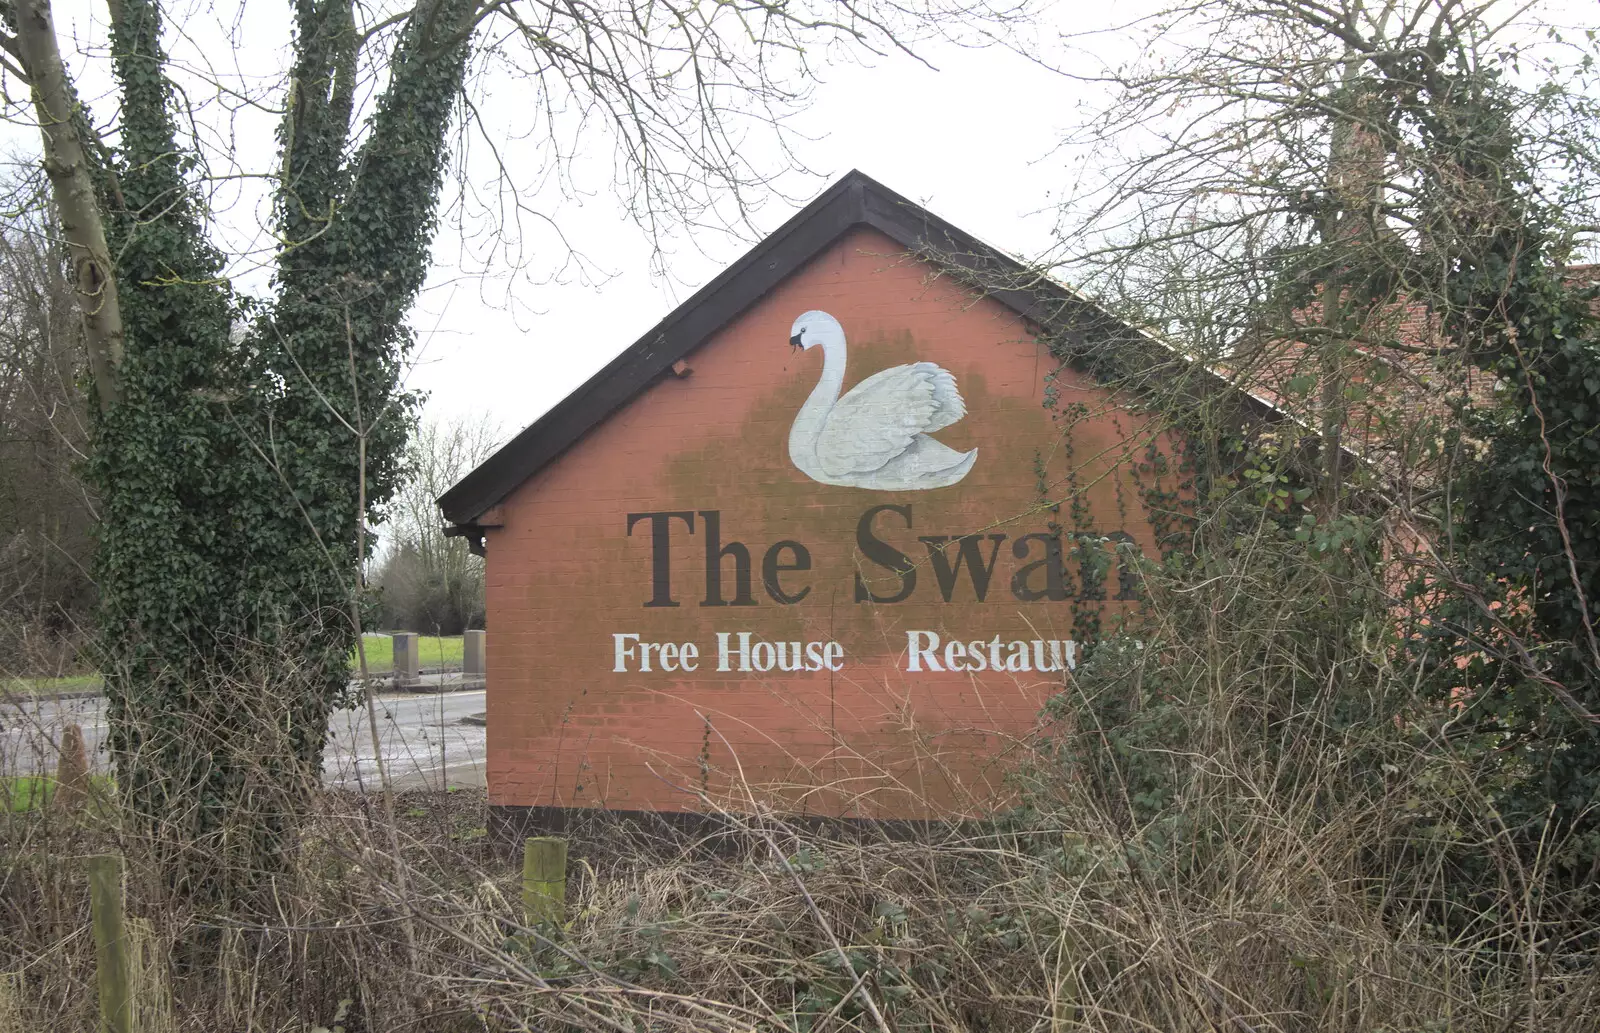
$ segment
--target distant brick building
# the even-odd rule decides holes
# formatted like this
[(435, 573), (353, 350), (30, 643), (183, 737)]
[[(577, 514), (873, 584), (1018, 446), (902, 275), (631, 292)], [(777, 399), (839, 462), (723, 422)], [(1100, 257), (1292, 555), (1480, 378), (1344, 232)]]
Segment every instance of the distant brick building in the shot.
[(1154, 554), (1160, 514), (1178, 488), (1172, 444), (1090, 379), (1053, 361), (1037, 333), (1099, 334), (1108, 318), (1055, 284), (979, 293), (964, 272), (1018, 269), (1010, 260), (859, 173), (850, 173), (441, 498), (446, 518), (486, 553), (489, 630), (488, 771), (490, 803), (500, 808), (697, 811), (707, 797), (823, 815), (916, 818), (938, 813), (985, 814), (996, 804), (1008, 752), (1039, 732), (1041, 705), (1062, 687), (1083, 643), (1138, 603), (1130, 550)]

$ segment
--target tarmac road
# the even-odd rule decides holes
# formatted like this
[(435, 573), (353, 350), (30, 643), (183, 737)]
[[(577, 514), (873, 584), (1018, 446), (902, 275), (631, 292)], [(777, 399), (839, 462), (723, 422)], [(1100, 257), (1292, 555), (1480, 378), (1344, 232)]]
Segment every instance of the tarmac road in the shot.
[[(461, 719), (485, 710), (485, 691), (465, 691), (391, 694), (378, 696), (379, 740), (388, 774), (397, 787), (480, 786), (484, 784), (485, 727), (461, 723)], [(105, 769), (109, 763), (101, 748), (106, 732), (102, 698), (22, 702), (21, 697), (0, 697), (0, 774), (11, 775), (54, 771), (61, 726), (72, 721), (81, 725), (94, 769)], [(377, 786), (378, 775), (365, 706), (336, 712), (331, 718), (323, 781), (330, 786)]]

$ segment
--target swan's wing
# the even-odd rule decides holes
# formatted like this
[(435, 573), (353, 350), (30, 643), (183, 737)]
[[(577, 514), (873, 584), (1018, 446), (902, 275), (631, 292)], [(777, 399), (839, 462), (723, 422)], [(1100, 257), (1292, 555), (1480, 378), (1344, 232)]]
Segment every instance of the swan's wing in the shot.
[(913, 363), (912, 369), (926, 370), (932, 385), (935, 408), (928, 425), (923, 428), (923, 433), (931, 433), (951, 425), (963, 418), (967, 412), (964, 401), (958, 390), (954, 375), (936, 364), (928, 362)]
[(875, 471), (904, 452), (917, 435), (938, 430), (960, 420), (966, 411), (952, 374), (932, 362), (921, 362), (888, 368), (864, 380), (835, 403), (816, 442), (816, 455), (825, 472), (835, 476)]

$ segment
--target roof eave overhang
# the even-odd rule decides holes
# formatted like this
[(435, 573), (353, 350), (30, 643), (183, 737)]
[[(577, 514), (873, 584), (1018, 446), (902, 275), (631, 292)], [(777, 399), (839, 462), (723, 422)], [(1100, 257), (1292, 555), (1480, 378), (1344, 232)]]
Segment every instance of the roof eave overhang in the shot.
[(536, 420), (437, 500), (447, 521), (461, 526), (471, 523), (665, 373), (676, 362), (732, 320), (844, 232), (865, 219), (864, 186), (855, 175), (845, 177), (672, 312), (578, 388)]
[(448, 523), (478, 532), (481, 516), (670, 370), (678, 362), (852, 229), (863, 226), (879, 231), (940, 272), (963, 281), (1054, 336), (1068, 340), (1108, 336), (1166, 351), (1169, 347), (1117, 319), (1056, 280), (1035, 272), (860, 172), (852, 171), (740, 258), (579, 387), (441, 496), (438, 503)]

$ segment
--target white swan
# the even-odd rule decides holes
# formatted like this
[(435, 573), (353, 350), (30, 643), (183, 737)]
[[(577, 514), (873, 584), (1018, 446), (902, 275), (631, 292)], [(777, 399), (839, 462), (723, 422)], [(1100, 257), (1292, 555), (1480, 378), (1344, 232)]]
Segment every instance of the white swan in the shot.
[(892, 367), (865, 379), (842, 398), (838, 395), (845, 376), (846, 344), (843, 328), (833, 316), (816, 310), (803, 313), (792, 325), (790, 344), (805, 349), (821, 346), (824, 358), (821, 379), (794, 420), (789, 437), (790, 459), (803, 474), (820, 483), (883, 490), (920, 490), (947, 486), (961, 481), (973, 467), (978, 451), (958, 452), (926, 435), (959, 421), (967, 412), (952, 374), (933, 362), (919, 362)]

